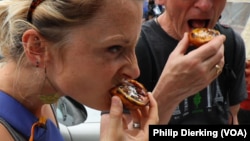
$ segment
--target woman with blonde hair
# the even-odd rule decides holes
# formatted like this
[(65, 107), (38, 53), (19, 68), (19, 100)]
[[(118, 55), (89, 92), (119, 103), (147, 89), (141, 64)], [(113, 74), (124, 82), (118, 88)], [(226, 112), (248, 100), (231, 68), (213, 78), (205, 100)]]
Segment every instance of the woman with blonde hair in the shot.
[(133, 120), (141, 122), (141, 128), (125, 127), (122, 118), (122, 104), (120, 99), (115, 96), (111, 98), (109, 91), (111, 88), (121, 83), (122, 79), (133, 79), (139, 76), (139, 71), (135, 55), (135, 47), (139, 34), (141, 23), (143, 0), (29, 0), (1, 0), (0, 5), (0, 46), (3, 57), (0, 72), (0, 116), (1, 120), (0, 129), (0, 139), (6, 141), (20, 140), (41, 141), (61, 141), (63, 138), (55, 124), (50, 120), (51, 114), (44, 106), (56, 102), (59, 97), (67, 95), (90, 107), (100, 110), (111, 110), (111, 124), (107, 129), (109, 132), (101, 140), (111, 141), (126, 140), (148, 140), (148, 125), (158, 123), (157, 104), (150, 94), (150, 104), (144, 108), (133, 111)]

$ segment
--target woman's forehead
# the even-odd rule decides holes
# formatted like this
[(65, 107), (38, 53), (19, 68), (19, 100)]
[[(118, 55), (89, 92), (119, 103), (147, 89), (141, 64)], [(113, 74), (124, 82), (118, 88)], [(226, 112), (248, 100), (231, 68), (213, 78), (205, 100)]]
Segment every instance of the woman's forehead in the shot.
[(96, 24), (99, 26), (103, 26), (101, 25), (107, 24), (106, 26), (108, 25), (119, 26), (123, 25), (129, 22), (139, 22), (141, 21), (142, 13), (142, 1), (141, 4), (136, 0), (105, 0), (104, 5), (100, 8), (92, 19), (92, 24)]

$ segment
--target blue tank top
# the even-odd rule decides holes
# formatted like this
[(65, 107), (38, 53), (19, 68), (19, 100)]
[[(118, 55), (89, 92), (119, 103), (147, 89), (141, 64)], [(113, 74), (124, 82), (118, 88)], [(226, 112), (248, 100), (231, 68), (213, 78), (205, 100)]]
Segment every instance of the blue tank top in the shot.
[[(31, 134), (32, 125), (38, 121), (39, 119), (28, 110), (20, 103), (12, 97), (5, 93), (1, 91), (0, 92), (0, 117), (6, 121), (10, 126), (24, 137), (28, 139), (30, 138)], [(34, 140), (37, 141), (62, 141), (64, 140), (59, 130), (51, 120), (47, 119), (44, 127), (36, 126), (34, 131)]]

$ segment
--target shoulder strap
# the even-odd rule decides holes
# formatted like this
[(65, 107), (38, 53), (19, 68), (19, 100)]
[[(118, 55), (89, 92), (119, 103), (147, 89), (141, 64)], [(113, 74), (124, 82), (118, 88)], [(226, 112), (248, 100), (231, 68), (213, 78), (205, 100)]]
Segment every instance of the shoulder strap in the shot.
[(235, 61), (234, 56), (233, 52), (234, 53), (236, 47), (235, 39), (235, 35), (233, 29), (227, 26), (219, 24), (217, 24), (215, 28), (215, 29), (219, 30), (222, 35), (223, 33), (226, 37), (226, 40), (224, 44), (224, 50), (225, 64), (223, 68), (222, 74), (219, 77), (219, 83), (222, 89), (223, 97), (224, 95), (224, 100), (227, 100), (228, 96), (229, 91), (230, 93), (231, 84), (232, 80), (236, 79), (236, 76), (233, 69), (234, 63)]
[(11, 135), (13, 137), (14, 141), (26, 141), (26, 139), (19, 133), (10, 126), (5, 120), (0, 117), (0, 124), (4, 125), (5, 127)]
[[(222, 112), (227, 111), (226, 113), (232, 114), (228, 108), (226, 108), (227, 107), (229, 107), (228, 100), (230, 99), (228, 98), (231, 90), (232, 83), (236, 78), (237, 77), (234, 71), (235, 59), (234, 54), (236, 48), (235, 35), (235, 34), (232, 28), (228, 27), (229, 26), (222, 25), (218, 23), (215, 27), (215, 29), (219, 30), (222, 35), (223, 33), (226, 37), (226, 40), (224, 44), (224, 54), (225, 62), (221, 75), (218, 77), (219, 85), (221, 88), (222, 94), (224, 98), (224, 105), (226, 106), (225, 109), (223, 110), (219, 110)], [(233, 125), (233, 121), (232, 119), (232, 123)]]
[[(38, 119), (20, 103), (17, 101), (12, 97), (5, 93), (1, 91), (0, 92), (0, 107), (8, 107), (6, 108), (0, 108), (0, 117), (4, 119), (8, 124), (25, 137), (28, 138), (29, 138), (31, 132), (30, 131), (32, 126)], [(16, 112), (17, 110), (18, 112), (18, 113)]]
[[(55, 125), (51, 120), (45, 120), (45, 126), (34, 126), (36, 127), (34, 131), (35, 132), (30, 132), (33, 131), (33, 125), (36, 125), (39, 120), (38, 118), (25, 108), (22, 104), (17, 101), (12, 97), (5, 93), (1, 91), (0, 92), (0, 107), (8, 107), (6, 108), (0, 108), (0, 116), (10, 125), (23, 136), (26, 138), (34, 137), (34, 140), (39, 141), (51, 141), (52, 139), (58, 141), (62, 141), (63, 137), (58, 129)], [(19, 112), (17, 114), (16, 110), (17, 111)]]

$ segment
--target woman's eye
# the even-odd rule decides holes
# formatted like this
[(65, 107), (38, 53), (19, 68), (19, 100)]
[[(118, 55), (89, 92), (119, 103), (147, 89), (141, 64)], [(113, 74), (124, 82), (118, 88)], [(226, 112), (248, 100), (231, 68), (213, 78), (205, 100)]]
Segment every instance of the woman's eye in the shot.
[(110, 53), (116, 53), (121, 52), (119, 51), (123, 48), (120, 46), (111, 46), (113, 47), (109, 47), (108, 50)]

